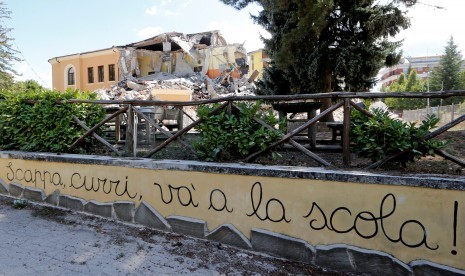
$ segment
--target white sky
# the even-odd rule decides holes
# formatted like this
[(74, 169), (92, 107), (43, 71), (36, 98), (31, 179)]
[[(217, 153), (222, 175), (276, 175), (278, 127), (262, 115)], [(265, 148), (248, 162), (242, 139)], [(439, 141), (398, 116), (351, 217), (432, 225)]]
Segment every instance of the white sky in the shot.
[[(14, 46), (20, 50), (25, 61), (17, 65), (16, 70), (22, 74), (21, 79), (34, 79), (51, 88), (51, 66), (47, 60), (53, 57), (106, 48), (116, 45), (122, 45), (142, 40), (161, 33), (173, 31), (193, 33), (219, 29), (229, 43), (244, 43), (248, 52), (264, 47), (259, 37), (268, 34), (251, 20), (249, 13), (257, 14), (259, 7), (255, 5), (239, 12), (217, 0), (165, 0), (161, 1), (147, 0), (128, 1), (114, 0), (81, 0), (77, 1), (65, 0), (3, 0), (7, 8), (12, 12), (11, 19), (4, 21), (8, 27), (13, 28), (11, 35), (15, 40)], [(442, 54), (447, 41), (451, 35), (464, 54), (465, 45), (464, 16), (465, 0), (424, 0), (409, 12), (413, 22), (411, 28), (401, 33), (396, 39), (404, 39), (403, 51), (405, 56), (417, 56)], [(445, 7), (437, 10), (429, 5)]]

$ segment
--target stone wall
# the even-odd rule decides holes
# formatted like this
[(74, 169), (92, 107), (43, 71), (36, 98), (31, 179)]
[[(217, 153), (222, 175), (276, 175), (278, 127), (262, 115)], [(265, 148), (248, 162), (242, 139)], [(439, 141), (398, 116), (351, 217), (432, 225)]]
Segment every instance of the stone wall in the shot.
[(254, 165), (208, 163), (185, 161), (156, 161), (148, 159), (117, 158), (77, 155), (65, 155), (12, 152), (0, 152), (0, 193), (6, 195), (50, 204), (114, 219), (219, 242), (337, 270), (388, 275), (432, 275), (465, 274), (465, 237), (464, 232), (465, 180), (422, 176), (394, 176), (356, 172), (332, 171), (319, 168), (269, 167)]

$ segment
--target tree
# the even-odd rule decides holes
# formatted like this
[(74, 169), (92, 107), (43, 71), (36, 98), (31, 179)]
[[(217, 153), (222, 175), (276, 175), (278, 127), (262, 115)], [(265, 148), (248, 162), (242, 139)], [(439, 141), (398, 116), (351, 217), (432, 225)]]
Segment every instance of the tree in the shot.
[(15, 82), (13, 86), (12, 85), (12, 90), (17, 91), (27, 92), (30, 91), (38, 91), (46, 89), (35, 80), (30, 79), (28, 80)]
[(18, 62), (22, 60), (16, 56), (19, 52), (12, 48), (13, 37), (12, 39), (9, 34), (12, 29), (8, 28), (4, 25), (5, 20), (10, 18), (11, 11), (8, 10), (3, 2), (0, 2), (0, 23), (1, 21), (0, 30), (0, 88), (3, 88), (9, 86), (13, 83), (14, 76), (18, 74), (13, 68), (13, 62)]
[[(367, 90), (376, 82), (375, 77), (379, 69), (384, 65), (390, 66), (396, 64), (400, 58), (400, 53), (396, 51), (402, 42), (394, 42), (387, 40), (409, 26), (409, 20), (401, 9), (401, 5), (412, 6), (417, 0), (393, 0), (385, 4), (380, 4), (376, 1), (370, 0), (335, 0), (329, 1), (307, 0), (222, 0), (221, 1), (240, 10), (252, 2), (262, 5), (263, 10), (253, 19), (266, 29), (272, 35), (270, 39), (264, 39), (265, 46), (274, 61), (275, 71), (265, 75), (262, 87), (269, 87), (262, 93), (271, 94), (276, 92), (280, 94), (310, 93), (340, 90), (351, 91)], [(287, 81), (288, 88), (276, 91), (272, 77), (277, 78), (276, 74), (281, 74), (283, 80)], [(280, 85), (287, 82), (279, 81)]]
[(458, 90), (460, 87), (460, 80), (459, 76), (461, 68), (462, 62), (462, 56), (459, 50), (457, 45), (453, 42), (453, 37), (451, 36), (444, 49), (444, 54), (440, 61), (440, 66), (434, 70), (431, 74), (430, 79), (430, 91), (453, 90)]
[[(382, 89), (386, 92), (422, 92), (426, 91), (426, 80), (421, 80), (418, 76), (416, 71), (409, 68), (408, 72), (408, 76), (406, 79), (404, 74), (402, 72), (397, 80), (392, 83), (389, 87)], [(426, 106), (426, 99), (416, 98), (386, 98), (385, 102), (391, 109), (400, 110), (405, 110), (423, 108)]]
[(459, 90), (465, 90), (465, 70), (462, 70), (459, 75)]

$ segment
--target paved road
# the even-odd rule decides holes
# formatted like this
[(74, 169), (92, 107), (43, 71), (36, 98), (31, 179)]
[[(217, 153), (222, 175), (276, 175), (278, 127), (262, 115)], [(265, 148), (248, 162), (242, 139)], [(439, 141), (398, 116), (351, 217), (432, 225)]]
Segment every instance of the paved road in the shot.
[(23, 209), (13, 208), (12, 199), (0, 197), (0, 275), (177, 275), (181, 274), (198, 275), (288, 275), (292, 274), (321, 275), (326, 274), (323, 270), (297, 263), (290, 262), (247, 251), (242, 251), (213, 242), (185, 237), (170, 233), (164, 233), (138, 226), (127, 225), (83, 214), (42, 206), (29, 204)]

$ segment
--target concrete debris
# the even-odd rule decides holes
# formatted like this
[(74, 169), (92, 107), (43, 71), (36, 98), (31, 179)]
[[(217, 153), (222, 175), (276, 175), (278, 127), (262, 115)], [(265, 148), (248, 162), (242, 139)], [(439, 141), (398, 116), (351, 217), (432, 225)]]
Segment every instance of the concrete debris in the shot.
[[(226, 81), (221, 77), (212, 80), (207, 76), (203, 76), (199, 73), (194, 73), (189, 76), (179, 76), (176, 74), (169, 74), (164, 72), (160, 72), (141, 78), (133, 78), (130, 80), (122, 81), (108, 89), (99, 89), (94, 91), (97, 95), (98, 99), (105, 100), (185, 100), (187, 98), (179, 96), (179, 91), (184, 92), (190, 95), (190, 100), (194, 101), (229, 96), (247, 96), (254, 95), (255, 85), (249, 82), (246, 76), (238, 80)], [(165, 91), (165, 93), (160, 93), (160, 91)]]
[[(164, 33), (148, 39), (116, 48), (120, 52), (119, 71), (121, 80), (117, 85), (105, 90), (97, 90), (100, 99), (133, 100), (200, 100), (232, 95), (253, 95), (255, 87), (253, 82), (258, 75), (258, 71), (253, 72), (252, 76), (248, 77), (247, 53), (242, 43), (228, 44), (218, 30), (194, 34), (185, 34), (176, 32)], [(191, 91), (190, 95), (186, 96), (186, 90)]]

